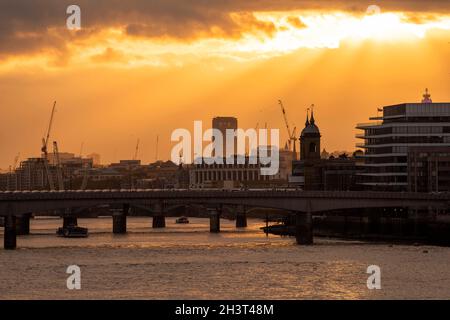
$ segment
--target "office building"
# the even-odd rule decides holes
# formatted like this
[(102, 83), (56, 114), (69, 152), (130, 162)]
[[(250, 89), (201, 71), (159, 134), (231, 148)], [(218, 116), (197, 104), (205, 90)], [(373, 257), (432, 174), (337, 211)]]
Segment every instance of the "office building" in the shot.
[[(237, 118), (233, 117), (215, 117), (212, 121), (212, 128), (220, 131), (222, 135), (223, 139), (222, 148), (223, 156), (227, 155), (226, 154), (227, 147), (226, 136), (226, 130), (228, 129), (236, 131), (238, 128), (238, 122)], [(237, 153), (237, 139), (235, 136), (234, 141), (233, 155)], [(213, 141), (215, 141), (215, 139), (213, 136)], [(214, 148), (216, 149), (220, 146), (218, 146)]]
[[(405, 103), (396, 105), (386, 106), (378, 110), (383, 112), (382, 116), (371, 117), (372, 122), (357, 125), (357, 129), (363, 130), (362, 134), (356, 136), (365, 141), (356, 145), (365, 150), (363, 157), (363, 164), (364, 172), (360, 173), (360, 184), (364, 189), (386, 191), (433, 190), (433, 187), (422, 187), (431, 185), (426, 180), (430, 179), (419, 166), (432, 161), (436, 161), (435, 157), (440, 158), (437, 164), (445, 167), (446, 156), (450, 151), (450, 103), (433, 103), (427, 89), (421, 103)], [(442, 157), (431, 150), (436, 150)], [(416, 173), (421, 175), (415, 177)], [(435, 172), (430, 167), (431, 172)]]
[(450, 192), (450, 147), (410, 147), (408, 151), (408, 191), (413, 192)]

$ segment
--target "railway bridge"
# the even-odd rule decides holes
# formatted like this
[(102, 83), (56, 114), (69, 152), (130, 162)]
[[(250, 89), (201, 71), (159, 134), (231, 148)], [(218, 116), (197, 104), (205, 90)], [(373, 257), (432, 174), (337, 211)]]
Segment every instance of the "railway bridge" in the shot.
[(251, 208), (263, 208), (280, 209), (297, 214), (296, 235), (298, 244), (312, 244), (312, 213), (341, 209), (397, 207), (432, 210), (450, 209), (450, 193), (412, 193), (337, 191), (305, 191), (288, 189), (212, 190), (192, 190), (182, 189), (160, 190), (116, 190), (56, 191), (24, 191), (0, 192), (0, 216), (4, 216), (4, 249), (12, 249), (16, 247), (17, 223), (29, 229), (29, 218), (31, 214), (45, 212), (45, 215), (61, 215), (61, 210), (69, 210), (70, 216), (65, 219), (69, 220), (82, 216), (74, 209), (108, 205), (122, 209), (112, 211), (114, 233), (126, 233), (126, 219), (130, 206), (149, 208), (149, 215), (153, 215), (153, 227), (161, 227), (165, 225), (164, 215), (170, 207), (179, 206), (200, 205), (208, 208), (210, 215), (210, 232), (220, 232), (220, 215), (223, 206), (236, 207), (237, 227), (246, 227), (246, 211)]

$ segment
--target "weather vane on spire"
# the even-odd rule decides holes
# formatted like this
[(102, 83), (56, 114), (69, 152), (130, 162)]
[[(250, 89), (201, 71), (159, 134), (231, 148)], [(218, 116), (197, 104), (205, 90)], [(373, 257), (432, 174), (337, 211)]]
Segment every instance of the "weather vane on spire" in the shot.
[(423, 94), (423, 98), (422, 103), (432, 103), (431, 94), (430, 96), (429, 91), (427, 87), (425, 90), (425, 94)]
[(309, 126), (309, 112), (310, 108), (307, 108), (307, 113), (306, 118), (305, 127)]

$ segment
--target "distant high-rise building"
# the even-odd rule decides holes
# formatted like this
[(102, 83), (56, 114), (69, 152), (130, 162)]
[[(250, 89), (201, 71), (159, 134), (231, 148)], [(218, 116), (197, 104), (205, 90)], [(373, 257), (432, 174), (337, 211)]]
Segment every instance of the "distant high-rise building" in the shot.
[[(226, 140), (226, 130), (229, 129), (236, 131), (238, 127), (238, 122), (237, 118), (233, 117), (215, 117), (212, 121), (212, 128), (215, 129), (219, 130), (222, 134), (223, 138), (222, 148), (223, 156), (226, 156), (227, 145)], [(237, 139), (235, 136), (234, 141), (233, 155), (237, 153)], [(213, 141), (215, 140), (213, 136)]]
[[(363, 166), (364, 172), (360, 174), (360, 183), (365, 189), (380, 190), (405, 191), (409, 189), (413, 191), (434, 191), (446, 189), (435, 186), (436, 180), (446, 184), (443, 170), (439, 176), (439, 170), (432, 169), (432, 167), (447, 166), (447, 156), (450, 152), (450, 103), (433, 103), (427, 89), (421, 103), (406, 103), (382, 107), (383, 116), (369, 118), (374, 122), (362, 124), (358, 124), (356, 128), (365, 132), (356, 136), (365, 142), (356, 145), (365, 150), (363, 157), (364, 161)], [(421, 167), (424, 163), (430, 163), (429, 170)], [(427, 182), (421, 181), (426, 178)]]
[[(74, 153), (60, 152), (58, 154), (59, 161), (62, 163), (63, 163), (69, 160), (69, 161), (75, 158), (75, 154)], [(47, 156), (47, 158), (50, 164), (56, 164), (57, 161), (54, 153), (49, 153)]]
[(100, 159), (101, 159), (99, 154), (97, 153), (92, 153), (88, 155), (85, 157), (92, 159), (93, 165), (95, 166), (99, 166), (101, 164)]
[(48, 177), (45, 168), (45, 162), (47, 162), (51, 179), (56, 185), (56, 172), (54, 167), (49, 164), (47, 160), (40, 158), (30, 158), (21, 162), (19, 167), (14, 172), (10, 172), (6, 174), (2, 174), (0, 178), (0, 190), (35, 190), (46, 189), (49, 187), (48, 182)]
[(127, 170), (139, 168), (141, 165), (141, 160), (119, 160), (119, 163), (112, 163), (108, 166), (111, 168), (122, 170)]

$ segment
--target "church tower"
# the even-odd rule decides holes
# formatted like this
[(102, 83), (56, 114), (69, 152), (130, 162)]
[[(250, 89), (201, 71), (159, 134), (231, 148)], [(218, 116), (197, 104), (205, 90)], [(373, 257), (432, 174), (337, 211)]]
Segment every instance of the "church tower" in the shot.
[(320, 143), (321, 135), (319, 129), (316, 124), (314, 118), (313, 109), (311, 109), (311, 116), (309, 119), (309, 112), (307, 112), (305, 127), (301, 132), (300, 141), (300, 160), (311, 160), (320, 159)]

